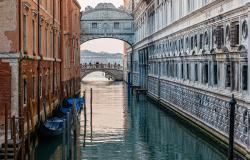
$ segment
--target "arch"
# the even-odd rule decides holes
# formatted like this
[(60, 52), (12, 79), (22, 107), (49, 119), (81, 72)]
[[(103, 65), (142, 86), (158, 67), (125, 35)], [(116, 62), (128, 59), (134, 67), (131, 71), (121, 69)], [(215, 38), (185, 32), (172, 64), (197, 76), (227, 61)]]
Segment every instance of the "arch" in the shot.
[(125, 42), (132, 46), (134, 43), (134, 32), (133, 17), (132, 15), (121, 8), (115, 8), (114, 4), (108, 3), (100, 3), (94, 8), (89, 8), (85, 11), (81, 13), (81, 38), (80, 40), (81, 44), (86, 42), (92, 40), (100, 38), (112, 38), (124, 41)]
[[(82, 73), (81, 71), (81, 79), (82, 79), (88, 75), (95, 72), (102, 72), (111, 76), (111, 77), (114, 81), (119, 80), (123, 80), (123, 74), (122, 76), (123, 72), (120, 73), (122, 74), (118, 73), (119, 71), (114, 71), (113, 72), (106, 69), (94, 69), (92, 70), (87, 70), (89, 71)], [(118, 72), (116, 73), (114, 72)]]
[(247, 50), (245, 46), (244, 45), (240, 45), (237, 49), (237, 51), (242, 52), (247, 52)]
[[(108, 37), (98, 36), (96, 37), (90, 37), (92, 38), (88, 37), (87, 39), (82, 38), (84, 39), (81, 38), (81, 44), (94, 40), (101, 39), (109, 38), (112, 39), (120, 40), (124, 42), (125, 42), (131, 46), (132, 49), (133, 45), (134, 44), (130, 44), (132, 43), (126, 40), (127, 39), (122, 39), (119, 37)], [(85, 35), (81, 36), (81, 37), (85, 37), (83, 36)]]
[(113, 80), (123, 80), (123, 68), (121, 66), (117, 65), (103, 64), (102, 65), (96, 64), (92, 65), (92, 64), (90, 65), (81, 65), (81, 79), (82, 79), (89, 74), (95, 72), (103, 72), (111, 76)]

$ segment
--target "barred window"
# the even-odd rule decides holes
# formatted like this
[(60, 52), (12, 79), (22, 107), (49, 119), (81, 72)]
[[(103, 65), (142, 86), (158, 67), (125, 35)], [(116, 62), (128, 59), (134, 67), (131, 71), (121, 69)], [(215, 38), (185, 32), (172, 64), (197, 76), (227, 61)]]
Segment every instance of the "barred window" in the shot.
[(183, 80), (184, 75), (183, 71), (184, 73), (184, 67), (182, 62), (181, 65), (181, 77)]
[(243, 65), (242, 68), (242, 90), (247, 90), (248, 88), (248, 66), (247, 65)]
[(214, 64), (213, 70), (214, 70), (213, 74), (214, 73), (213, 79), (214, 77), (214, 85), (217, 85), (218, 81), (218, 76), (217, 78), (218, 74), (216, 73), (218, 73), (217, 69), (218, 71), (217, 66), (217, 64)]
[(189, 81), (190, 77), (190, 73), (189, 64), (187, 62), (186, 67), (186, 73), (187, 71), (186, 76)]
[(198, 64), (196, 62), (195, 67), (195, 81), (198, 81)]
[(96, 29), (97, 27), (97, 23), (95, 22), (92, 23), (92, 28)]
[(199, 42), (199, 48), (202, 49), (203, 47), (203, 34), (200, 34), (200, 38), (199, 40), (200, 44)]
[(114, 22), (114, 29), (119, 29), (119, 22)]
[(226, 65), (226, 87), (230, 87), (231, 85), (231, 70), (230, 65)]
[(204, 74), (204, 83), (208, 83), (208, 64), (205, 64), (204, 67), (203, 76)]

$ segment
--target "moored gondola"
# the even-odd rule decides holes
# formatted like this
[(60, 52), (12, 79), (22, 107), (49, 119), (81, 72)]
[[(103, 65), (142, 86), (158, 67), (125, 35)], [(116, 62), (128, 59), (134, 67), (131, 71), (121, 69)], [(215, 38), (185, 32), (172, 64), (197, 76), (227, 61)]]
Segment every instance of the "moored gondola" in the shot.
[(63, 122), (65, 121), (64, 117), (60, 118), (56, 117), (52, 117), (52, 118), (47, 119), (41, 127), (40, 127), (39, 131), (41, 135), (46, 136), (53, 137), (62, 135), (63, 131)]

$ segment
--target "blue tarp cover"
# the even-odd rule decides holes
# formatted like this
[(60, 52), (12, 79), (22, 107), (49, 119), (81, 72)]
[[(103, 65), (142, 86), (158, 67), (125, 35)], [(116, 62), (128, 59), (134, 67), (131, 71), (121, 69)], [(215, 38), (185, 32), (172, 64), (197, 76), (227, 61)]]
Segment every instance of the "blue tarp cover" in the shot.
[(64, 106), (60, 108), (61, 112), (65, 113), (70, 112), (72, 112), (72, 108), (75, 102), (75, 104), (76, 110), (79, 111), (81, 107), (84, 103), (84, 99), (83, 97), (81, 98), (71, 98), (67, 99), (68, 104), (70, 104), (70, 106)]

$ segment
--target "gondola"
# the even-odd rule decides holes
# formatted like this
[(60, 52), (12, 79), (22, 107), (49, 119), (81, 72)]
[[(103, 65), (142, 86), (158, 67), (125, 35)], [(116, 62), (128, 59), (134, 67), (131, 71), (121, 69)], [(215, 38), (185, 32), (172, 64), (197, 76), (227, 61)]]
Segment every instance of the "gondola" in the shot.
[(46, 136), (53, 137), (62, 135), (63, 131), (63, 122), (66, 120), (63, 118), (53, 117), (48, 119), (47, 119), (41, 127), (40, 127), (39, 131), (41, 135)]
[[(81, 110), (81, 108), (84, 103), (84, 99), (82, 98), (68, 98), (70, 99), (66, 99), (66, 105), (61, 106), (55, 117), (49, 118), (43, 123), (39, 130), (40, 134), (49, 137), (54, 137), (62, 135), (63, 131), (63, 122), (66, 121), (66, 116), (67, 112), (68, 112), (76, 116), (78, 116)], [(70, 123), (73, 123), (73, 121), (71, 118), (72, 122)]]

